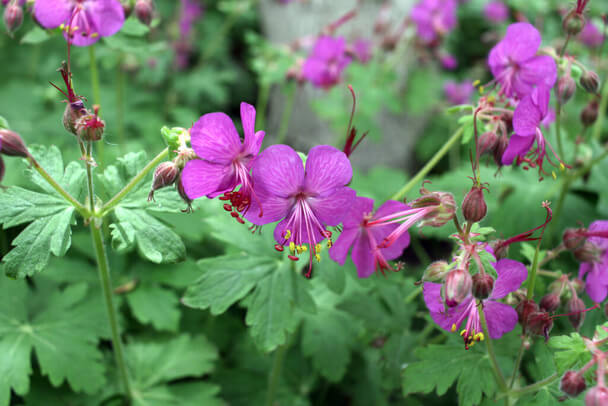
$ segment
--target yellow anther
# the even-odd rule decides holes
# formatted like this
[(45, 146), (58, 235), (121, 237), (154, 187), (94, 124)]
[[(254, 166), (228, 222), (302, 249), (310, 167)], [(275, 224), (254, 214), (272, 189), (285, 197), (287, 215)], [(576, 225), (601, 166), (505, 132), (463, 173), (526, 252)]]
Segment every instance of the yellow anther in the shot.
[(94, 33), (90, 35), (91, 38), (95, 38), (99, 36), (99, 35), (98, 33)]
[(484, 341), (485, 338), (483, 333), (481, 332), (477, 334), (476, 333), (475, 339), (478, 341)]
[(301, 254), (303, 250), (301, 245), (297, 245), (299, 246), (296, 246), (296, 251), (297, 249), (298, 254)]
[(61, 31), (62, 30), (63, 31), (65, 27), (65, 24), (62, 23), (59, 27)]
[(485, 90), (484, 86), (479, 86), (479, 90), (478, 88), (480, 94), (483, 94)]
[(321, 256), (319, 254), (315, 254), (315, 259), (318, 261), (316, 262), (321, 262)]
[(330, 248), (333, 246), (333, 243), (331, 239), (328, 239), (327, 242), (327, 247)]
[(491, 103), (495, 102), (496, 98), (492, 95), (493, 96), (489, 96), (487, 100), (489, 100), (487, 101)]
[(557, 179), (557, 175), (556, 175), (555, 171), (551, 171), (553, 172), (551, 174), (553, 179), (555, 180)]
[(562, 171), (562, 172), (566, 170), (566, 169), (565, 165), (561, 162), (560, 161), (560, 165), (559, 168), (560, 166), (560, 171)]
[(301, 248), (303, 252), (307, 252), (308, 248), (306, 245), (302, 245)]
[(290, 242), (289, 247), (290, 250), (292, 254), (295, 253), (295, 244), (292, 240), (292, 242)]
[(460, 332), (460, 336), (465, 337), (467, 334), (467, 330), (463, 330)]
[(291, 231), (289, 229), (287, 230), (286, 231), (284, 237), (286, 240), (290, 239), (291, 235)]
[(476, 80), (473, 82), (473, 86), (476, 87), (480, 84), (480, 80)]
[(318, 243), (315, 246), (315, 252), (320, 252), (322, 249), (322, 245)]
[(457, 328), (456, 324), (452, 324), (451, 331), (453, 334), (457, 329)]

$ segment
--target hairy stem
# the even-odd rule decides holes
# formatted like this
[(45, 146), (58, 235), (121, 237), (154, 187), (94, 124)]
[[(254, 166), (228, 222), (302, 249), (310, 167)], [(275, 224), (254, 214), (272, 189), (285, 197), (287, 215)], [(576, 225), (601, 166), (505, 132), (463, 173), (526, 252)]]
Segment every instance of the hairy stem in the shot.
[(525, 348), (525, 337), (522, 337), (522, 341), (519, 350), (517, 358), (515, 365), (509, 384), (509, 388), (512, 388), (514, 384), (522, 361)]
[(95, 209), (94, 185), (92, 173), (92, 142), (88, 141), (86, 149), (86, 164), (87, 180), (88, 190), (89, 208), (91, 213), (94, 213)]
[(114, 208), (122, 199), (126, 197), (131, 190), (142, 180), (152, 170), (167, 157), (169, 152), (168, 147), (163, 150), (139, 172), (125, 187), (106, 203), (103, 206), (100, 210), (98, 216), (102, 218), (104, 216)]
[(508, 388), (504, 376), (501, 371), (497, 361), (493, 346), (492, 340), (490, 337), (486, 319), (485, 316), (482, 303), (478, 304), (478, 311), (479, 313), (485, 339), (488, 354), (493, 371), (495, 375), (496, 381), (499, 387), (502, 392), (507, 392)]
[(125, 75), (124, 71), (122, 67), (122, 61), (124, 56), (122, 53), (117, 64), (116, 79), (116, 125), (120, 147), (123, 152), (126, 147), (125, 129), (124, 122), (125, 96)]
[(43, 177), (48, 184), (52, 187), (67, 201), (74, 206), (74, 207), (84, 218), (88, 218), (90, 214), (88, 209), (82, 204), (73, 197), (49, 175), (31, 155), (27, 159), (35, 170)]
[(464, 131), (464, 127), (460, 127), (442, 147), (412, 179), (400, 190), (390, 198), (394, 200), (402, 200), (410, 190), (420, 183), (420, 182), (435, 166), (461, 137)]
[(607, 80), (605, 79), (603, 85), (602, 83), (601, 97), (600, 101), (598, 118), (594, 126), (593, 131), (593, 139), (600, 141), (606, 113), (606, 110), (608, 106), (608, 89)]
[(529, 280), (527, 290), (527, 299), (533, 299), (536, 278), (539, 262), (538, 260), (539, 258), (540, 247), (542, 242), (542, 235), (538, 240), (537, 244), (528, 280)]
[[(101, 105), (100, 88), (99, 77), (96, 58), (95, 51), (95, 45), (89, 46), (90, 68), (91, 83), (93, 94), (93, 103), (96, 105)], [(98, 154), (100, 162), (104, 162), (103, 155), (104, 157), (104, 146), (103, 142), (99, 143)]]
[(560, 378), (560, 376), (558, 373), (554, 373), (554, 374), (542, 380), (530, 385), (517, 389), (511, 390), (510, 395), (518, 397), (529, 393), (533, 393), (552, 383), (556, 380)]
[(289, 338), (287, 338), (286, 342), (282, 345), (277, 348), (275, 352), (274, 360), (272, 368), (268, 379), (267, 398), (266, 406), (274, 406), (274, 400), (277, 390), (281, 373), (283, 363), (286, 353), (288, 346), (288, 342)]
[(281, 120), (277, 139), (277, 143), (280, 144), (284, 142), (289, 127), (289, 123), (293, 109), (293, 105), (295, 100), (297, 85), (294, 81), (293, 83), (287, 83), (286, 96), (286, 100)]
[(108, 315), (108, 320), (110, 324), (112, 337), (112, 343), (116, 365), (118, 369), (123, 388), (127, 398), (131, 399), (131, 388), (129, 376), (123, 353), (123, 349), (115, 307), (113, 301), (113, 292), (109, 267), (101, 230), (94, 220), (90, 225), (92, 238), (96, 256), (100, 281)]

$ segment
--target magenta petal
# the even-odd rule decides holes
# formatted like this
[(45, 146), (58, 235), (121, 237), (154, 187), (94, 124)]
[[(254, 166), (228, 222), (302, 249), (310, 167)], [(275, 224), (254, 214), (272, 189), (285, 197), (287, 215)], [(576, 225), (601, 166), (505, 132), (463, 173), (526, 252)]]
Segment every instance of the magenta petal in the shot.
[(315, 214), (321, 221), (330, 226), (337, 226), (344, 218), (347, 214), (346, 208), (350, 207), (355, 199), (356, 195), (355, 191), (347, 187), (343, 187), (336, 190), (331, 194), (324, 197), (316, 198), (308, 198), (308, 202)]
[(523, 264), (517, 261), (509, 259), (502, 259), (497, 262), (495, 266), (498, 276), (495, 282), (493, 291), (490, 297), (492, 299), (499, 299), (503, 298), (508, 294), (520, 288), (522, 283), (527, 279), (527, 269)]
[[(587, 231), (593, 232), (608, 231), (608, 221), (603, 220), (592, 222)], [(588, 240), (594, 244), (601, 249), (608, 250), (608, 238), (598, 237), (590, 237)]]
[(525, 136), (534, 135), (542, 119), (541, 112), (537, 105), (533, 101), (532, 95), (528, 95), (520, 101), (514, 112), (513, 119), (513, 127), (516, 134), (520, 136)]
[(360, 231), (356, 228), (351, 228), (347, 229), (345, 228), (329, 250), (329, 255), (332, 260), (340, 264), (340, 265), (344, 265), (349, 250), (355, 241)]
[(34, 14), (39, 23), (46, 28), (56, 28), (63, 24), (67, 24), (70, 18), (73, 7), (71, 0), (37, 0), (34, 4)]
[[(286, 245), (293, 241), (294, 242), (294, 238), (297, 234), (292, 231), (291, 236), (287, 241), (284, 237), (287, 231), (288, 219), (285, 219), (280, 222), (276, 226), (273, 234), (275, 239), (279, 244)], [(314, 245), (326, 238), (321, 234), (318, 229), (312, 229), (312, 236), (305, 232), (300, 235), (301, 241), (296, 244), (305, 244)]]
[(286, 145), (272, 145), (264, 150), (255, 160), (253, 164), (252, 171), (254, 187), (256, 194), (259, 187), (264, 193), (270, 195), (287, 198), (299, 192), (304, 180), (304, 169), (302, 161), (299, 155), (290, 147)]
[(585, 289), (588, 295), (594, 302), (599, 303), (603, 301), (606, 297), (608, 292), (608, 275), (605, 269), (600, 269), (600, 267), (596, 265), (592, 269), (587, 275), (585, 281)]
[(452, 308), (445, 308), (441, 295), (441, 284), (432, 283), (426, 282), (423, 287), (423, 294), (425, 303), (430, 312), (431, 317), (439, 326), (450, 332), (454, 324), (458, 330), (463, 320), (472, 312), (470, 306), (475, 304), (471, 295), (463, 301), (460, 305)]
[(423, 284), (423, 295), (425, 303), (428, 309), (432, 312), (442, 312), (446, 309), (441, 294), (441, 290), (442, 284), (428, 282)]
[(357, 269), (357, 274), (359, 278), (366, 278), (373, 274), (375, 271), (376, 266), (374, 254), (367, 234), (361, 233), (354, 243), (351, 257)]
[(256, 112), (255, 107), (242, 101), (240, 108), (241, 119), (244, 133), (244, 148), (246, 152), (255, 156), (258, 154), (265, 135), (264, 131), (255, 132), (255, 126)]
[[(536, 85), (543, 85), (549, 88), (553, 87), (557, 79), (557, 65), (552, 57), (545, 55), (533, 57), (520, 66), (518, 77), (524, 83)], [(518, 83), (516, 82), (514, 86), (516, 91), (520, 92), (529, 93), (529, 88), (518, 89)]]
[[(253, 224), (258, 225), (262, 225), (275, 222), (283, 218), (288, 214), (292, 204), (289, 199), (277, 196), (265, 194), (262, 190), (258, 189), (256, 193), (258, 194), (253, 197), (251, 205), (244, 217)], [(260, 203), (262, 207), (262, 211), (260, 213)]]
[(374, 214), (373, 218), (378, 219), (389, 215), (395, 213), (403, 211), (410, 209), (411, 208), (407, 205), (405, 203), (393, 200), (388, 200), (379, 207)]
[[(410, 234), (406, 231), (399, 236), (389, 247), (380, 249), (381, 254), (383, 255), (386, 260), (392, 260), (400, 257), (403, 253), (404, 249), (408, 247), (410, 243)], [(388, 235), (399, 226), (395, 224), (393, 225), (389, 225), (382, 227), (373, 228), (372, 231), (377, 242), (378, 243), (382, 242)]]
[(507, 148), (503, 154), (502, 159), (502, 165), (510, 165), (513, 161), (518, 155), (525, 155), (527, 151), (531, 148), (535, 138), (534, 136), (520, 136), (514, 133), (511, 137)]
[(487, 321), (490, 338), (497, 339), (514, 329), (518, 321), (518, 316), (516, 311), (511, 307), (505, 304), (486, 299), (484, 302), (484, 314)]
[(593, 269), (593, 264), (585, 262), (580, 264), (579, 269), (578, 278), (582, 280), (584, 280), (586, 274), (592, 271)]
[(349, 207), (346, 215), (342, 221), (344, 229), (351, 228), (359, 228), (363, 220), (364, 215), (374, 212), (373, 211), (374, 200), (370, 198), (357, 196)]
[(226, 167), (224, 166), (196, 159), (188, 162), (182, 172), (181, 177), (182, 184), (187, 195), (190, 199), (194, 199), (211, 194), (216, 191), (218, 187), (225, 175)]
[(315, 59), (319, 59), (323, 60), (328, 61), (344, 53), (346, 45), (346, 40), (342, 37), (335, 38), (330, 36), (320, 36), (315, 44), (312, 54)]
[(352, 177), (352, 168), (348, 157), (341, 151), (332, 146), (326, 145), (319, 145), (310, 149), (306, 163), (305, 181), (304, 185), (307, 192), (323, 196), (332, 193), (334, 189), (344, 186), (349, 183)]
[(90, 14), (96, 23), (97, 30), (98, 34), (104, 37), (113, 35), (121, 29), (125, 21), (124, 10), (119, 0), (98, 0), (93, 2), (89, 2), (88, 8), (90, 9)]
[(518, 62), (525, 61), (535, 56), (542, 40), (539, 31), (532, 25), (529, 23), (523, 22), (509, 25), (506, 32), (505, 36), (501, 42), (502, 46), (502, 52), (510, 56), (513, 60)]
[(242, 148), (240, 139), (233, 122), (226, 114), (220, 112), (203, 115), (194, 125), (190, 132), (191, 136), (191, 144), (193, 149), (200, 158), (216, 163), (225, 164), (230, 164), (236, 156), (240, 153)]

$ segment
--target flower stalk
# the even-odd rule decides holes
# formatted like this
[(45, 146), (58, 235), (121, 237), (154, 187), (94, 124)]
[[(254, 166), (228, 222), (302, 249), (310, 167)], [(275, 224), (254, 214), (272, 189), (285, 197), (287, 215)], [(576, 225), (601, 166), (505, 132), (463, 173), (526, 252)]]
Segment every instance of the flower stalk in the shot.
[(484, 334), (486, 338), (485, 341), (488, 354), (490, 361), (499, 389), (503, 392), (507, 392), (508, 390), (507, 384), (503, 374), (498, 364), (494, 350), (492, 340), (490, 336), (484, 312), (482, 303), (480, 302), (478, 306), (478, 310)]

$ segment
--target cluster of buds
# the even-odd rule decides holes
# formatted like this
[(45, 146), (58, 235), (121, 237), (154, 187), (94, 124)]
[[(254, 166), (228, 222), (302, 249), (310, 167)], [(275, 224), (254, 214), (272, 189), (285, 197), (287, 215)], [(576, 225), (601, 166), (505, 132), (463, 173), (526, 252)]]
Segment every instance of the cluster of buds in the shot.
[(525, 334), (529, 333), (535, 335), (543, 336), (547, 342), (549, 338), (549, 334), (553, 326), (553, 317), (548, 312), (541, 309), (539, 307), (532, 299), (522, 299), (516, 308), (519, 322), (522, 326), (523, 333)]
[[(25, 144), (20, 136), (16, 133), (8, 129), (2, 128), (0, 126), (0, 154), (8, 156), (14, 156), (26, 158), (30, 156), (30, 154)], [(0, 157), (0, 183), (5, 175), (5, 166), (1, 156)]]
[(20, 27), (23, 22), (24, 15), (22, 6), (25, 0), (10, 0), (6, 6), (4, 11), (3, 18), (6, 29), (8, 33), (12, 36), (15, 31)]
[(440, 227), (453, 220), (457, 208), (454, 197), (450, 192), (432, 192), (424, 187), (420, 188), (421, 197), (409, 203), (410, 206), (415, 209), (420, 208), (428, 208), (430, 209), (423, 218), (419, 226), (425, 226)]
[(565, 248), (573, 253), (574, 257), (581, 262), (585, 262), (594, 263), (601, 262), (604, 251), (601, 247), (598, 247), (595, 243), (588, 239), (588, 237), (597, 237), (608, 238), (608, 233), (600, 231), (601, 232), (594, 232), (584, 228), (574, 229), (572, 228), (565, 231), (562, 238), (562, 242)]

